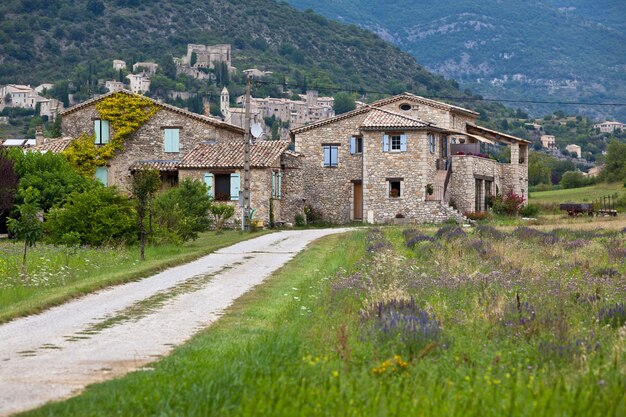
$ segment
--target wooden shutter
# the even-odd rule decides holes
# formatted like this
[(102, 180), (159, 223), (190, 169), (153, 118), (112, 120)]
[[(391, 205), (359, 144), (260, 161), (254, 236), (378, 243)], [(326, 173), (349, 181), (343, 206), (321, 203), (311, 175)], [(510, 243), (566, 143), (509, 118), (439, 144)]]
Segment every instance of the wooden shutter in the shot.
[(331, 166), (331, 147), (329, 146), (324, 146), (323, 150), (324, 154), (324, 166)]
[(383, 152), (389, 152), (390, 146), (389, 139), (389, 135), (385, 134), (384, 136), (383, 134), (382, 144)]
[(96, 167), (95, 174), (95, 179), (101, 182), (104, 186), (108, 186), (108, 168), (106, 167)]
[(282, 171), (279, 171), (277, 174), (277, 198), (282, 198)]
[(101, 143), (104, 144), (109, 143), (110, 137), (110, 126), (109, 121), (105, 120), (101, 120)]
[(99, 120), (94, 120), (94, 125), (95, 139), (95, 143), (98, 144), (102, 143), (101, 140), (101, 121)]
[(277, 195), (276, 180), (276, 174), (273, 170), (271, 173), (271, 195), (274, 199)]
[(179, 129), (164, 129), (164, 151), (168, 153), (179, 153)]
[(338, 166), (338, 147), (334, 146), (331, 146), (330, 149), (330, 155), (331, 157), (330, 162), (331, 166)]
[(355, 154), (357, 150), (356, 147), (356, 139), (353, 135), (351, 138), (350, 136), (350, 152), (351, 154)]
[(400, 148), (401, 151), (406, 152), (407, 150), (407, 136), (406, 134), (402, 134), (400, 137), (401, 141)]
[(234, 173), (230, 175), (230, 199), (234, 201), (235, 201), (239, 200), (240, 182), (240, 174), (236, 173)]
[(210, 173), (205, 173), (203, 177), (203, 181), (205, 185), (208, 189), (208, 193), (210, 197), (214, 198), (215, 196), (214, 183), (214, 174)]

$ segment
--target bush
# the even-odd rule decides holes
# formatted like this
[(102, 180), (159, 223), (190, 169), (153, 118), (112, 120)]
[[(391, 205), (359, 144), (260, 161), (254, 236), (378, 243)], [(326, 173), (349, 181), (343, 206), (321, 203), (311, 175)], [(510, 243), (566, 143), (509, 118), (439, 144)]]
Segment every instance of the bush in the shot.
[[(215, 203), (211, 205), (210, 210), (215, 220), (215, 229), (219, 232), (223, 229), (225, 222), (233, 216), (235, 212), (235, 207), (229, 204), (225, 203)], [(254, 226), (254, 222), (251, 222), (251, 227)]]
[(136, 213), (131, 202), (127, 197), (122, 195), (113, 187), (97, 186), (88, 191), (71, 193), (65, 204), (56, 206), (47, 213), (45, 226), (48, 234), (47, 239), (53, 244), (64, 244), (67, 233), (76, 233), (81, 244), (96, 246), (108, 244), (131, 243), (137, 240), (136, 229)]
[(522, 206), (519, 212), (523, 217), (536, 217), (540, 211), (540, 207), (538, 205), (532, 204), (527, 204), (523, 206)]
[(475, 220), (477, 221), (482, 220), (486, 220), (491, 219), (491, 215), (489, 212), (485, 211), (479, 211), (477, 212), (468, 212), (464, 213), (464, 216), (471, 220)]
[(305, 219), (304, 215), (300, 214), (296, 214), (294, 219), (296, 227), (297, 226), (302, 227), (306, 225)]
[(504, 196), (500, 195), (496, 196), (492, 196), (489, 201), (489, 205), (490, 204), (494, 213), (504, 215), (517, 215), (524, 202), (523, 196), (518, 195), (511, 191)]
[(201, 182), (197, 180), (185, 179), (176, 187), (163, 192), (157, 196), (154, 202), (154, 217), (157, 228), (155, 237), (156, 241), (164, 241), (175, 242), (179, 240), (183, 242), (197, 238), (199, 232), (208, 230), (211, 224), (211, 220), (208, 215), (211, 203), (206, 186)]

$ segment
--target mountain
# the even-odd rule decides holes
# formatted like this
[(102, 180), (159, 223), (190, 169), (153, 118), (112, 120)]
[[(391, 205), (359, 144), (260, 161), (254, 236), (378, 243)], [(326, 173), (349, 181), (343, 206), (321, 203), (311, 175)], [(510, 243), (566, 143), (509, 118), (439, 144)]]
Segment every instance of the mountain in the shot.
[[(478, 93), (491, 97), (545, 101), (626, 102), (626, 2), (622, 0), (458, 0), (451, 2), (432, 0), (395, 0), (391, 3), (372, 0), (290, 0), (290, 3), (301, 9), (312, 9), (330, 18), (347, 23), (353, 23), (377, 33), (414, 55), (419, 63), (434, 72), (454, 79)], [(579, 111), (599, 117), (611, 116), (626, 119), (626, 106), (614, 107), (535, 105), (521, 105), (537, 114), (555, 110), (559, 107), (567, 112)]]
[[(266, 0), (112, 0), (4, 0), (0, 4), (0, 83), (30, 83), (67, 81), (64, 89), (84, 98), (95, 89), (96, 81), (123, 77), (112, 69), (112, 59), (122, 59), (130, 63), (149, 60), (158, 62), (172, 80), (172, 56), (184, 56), (187, 43), (204, 44), (230, 43), (233, 47), (233, 63), (240, 70), (252, 67), (274, 71), (274, 80), (313, 87), (345, 87), (359, 91), (378, 91), (386, 95), (407, 90), (420, 94), (437, 94), (446, 96), (469, 97), (467, 93), (460, 92), (456, 83), (431, 74), (418, 64), (414, 58), (370, 32), (355, 26), (335, 22), (312, 12), (301, 12), (284, 3)], [(178, 82), (185, 87), (199, 89), (198, 84), (179, 76)], [(241, 92), (242, 77), (240, 72), (224, 84), (236, 82)]]

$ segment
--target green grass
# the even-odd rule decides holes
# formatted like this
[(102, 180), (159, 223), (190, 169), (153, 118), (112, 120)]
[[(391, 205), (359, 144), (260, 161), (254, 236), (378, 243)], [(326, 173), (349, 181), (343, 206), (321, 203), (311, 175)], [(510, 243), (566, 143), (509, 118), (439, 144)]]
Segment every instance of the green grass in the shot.
[(0, 319), (0, 323), (22, 316), (35, 313), (67, 301), (72, 298), (89, 293), (101, 288), (135, 280), (151, 275), (167, 268), (189, 262), (223, 247), (266, 233), (258, 232), (251, 234), (228, 230), (218, 236), (213, 232), (202, 233), (198, 239), (182, 245), (169, 245), (147, 246), (146, 251), (146, 261), (139, 261), (139, 249), (135, 247), (93, 248), (81, 248), (69, 255), (69, 261), (66, 267), (66, 252), (64, 248), (41, 244), (29, 250), (27, 258), (28, 277), (20, 276), (22, 244), (5, 241), (0, 242)]
[[(263, 284), (239, 299), (219, 321), (159, 362), (117, 380), (90, 386), (78, 397), (29, 412), (26, 416), (83, 415), (237, 416), (398, 415), (435, 416), (620, 416), (626, 414), (626, 329), (598, 320), (603, 308), (626, 302), (624, 285), (626, 243), (623, 234), (616, 231), (559, 231), (548, 234), (523, 230), (501, 236), (489, 228), (463, 236), (424, 241), (411, 248), (404, 243), (421, 232), (433, 236), (432, 227), (405, 234), (397, 227), (326, 237), (286, 265)], [(421, 317), (417, 333), (398, 325), (386, 333), (382, 326), (380, 305), (406, 316)], [(416, 310), (398, 309), (398, 304), (413, 297)], [(438, 334), (423, 332), (424, 322), (437, 325)]]
[(561, 203), (570, 202), (579, 203), (592, 202), (596, 199), (617, 193), (623, 194), (626, 190), (621, 183), (602, 183), (591, 186), (579, 188), (555, 190), (550, 191), (532, 192), (529, 199), (529, 203), (537, 204), (554, 203)]

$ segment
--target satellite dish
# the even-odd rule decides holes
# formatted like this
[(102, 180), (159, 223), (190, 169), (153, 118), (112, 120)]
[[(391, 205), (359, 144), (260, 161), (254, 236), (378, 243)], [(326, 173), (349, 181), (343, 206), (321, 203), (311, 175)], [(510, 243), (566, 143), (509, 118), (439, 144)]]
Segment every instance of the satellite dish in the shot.
[(260, 124), (259, 124), (256, 123), (251, 126), (250, 132), (255, 139), (258, 139), (263, 133), (263, 129)]

